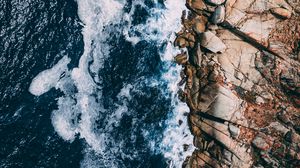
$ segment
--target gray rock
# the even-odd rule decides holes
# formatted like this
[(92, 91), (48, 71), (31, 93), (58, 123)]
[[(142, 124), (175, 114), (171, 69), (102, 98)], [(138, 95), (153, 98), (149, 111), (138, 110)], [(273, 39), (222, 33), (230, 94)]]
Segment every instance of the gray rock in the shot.
[(206, 2), (214, 5), (220, 5), (224, 3), (226, 1), (224, 0), (206, 0)]
[(290, 130), (278, 122), (272, 122), (269, 126), (269, 127), (274, 129), (279, 132), (285, 135), (285, 134)]
[(214, 12), (211, 19), (212, 23), (217, 24), (222, 23), (224, 21), (225, 17), (225, 8), (222, 4), (221, 6), (218, 6)]
[(201, 46), (205, 47), (206, 48), (214, 53), (222, 52), (225, 51), (226, 47), (224, 43), (223, 43), (221, 39), (220, 39), (214, 34), (210, 31), (208, 31), (204, 33), (203, 34), (201, 41)]
[(262, 137), (258, 136), (256, 136), (252, 142), (253, 145), (257, 148), (264, 151), (269, 149), (270, 147), (270, 146)]
[(240, 129), (237, 127), (231, 124), (230, 123), (228, 129), (229, 127), (229, 131), (232, 137), (236, 138), (239, 134)]

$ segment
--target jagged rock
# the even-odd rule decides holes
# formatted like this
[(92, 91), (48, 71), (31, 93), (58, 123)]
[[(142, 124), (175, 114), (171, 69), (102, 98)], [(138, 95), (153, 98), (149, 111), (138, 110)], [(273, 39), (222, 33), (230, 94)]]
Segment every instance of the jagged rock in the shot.
[(206, 31), (208, 32), (204, 32), (202, 36), (201, 43), (200, 42), (201, 46), (202, 46), (206, 48), (214, 53), (222, 52), (225, 51), (226, 47), (224, 43), (214, 34), (210, 31)]
[[(209, 24), (207, 28), (209, 28), (207, 29), (213, 32), (216, 32), (217, 29), (218, 31), (219, 27), (217, 25), (213, 24)], [(218, 34), (216, 33), (215, 33), (213, 34)]]
[(204, 32), (205, 32), (206, 28), (207, 18), (203, 16), (200, 16), (196, 18), (194, 22), (193, 29), (195, 32), (195, 33), (200, 34)]
[(287, 0), (287, 3), (293, 8), (295, 12), (300, 13), (300, 0)]
[(232, 161), (232, 158), (233, 154), (229, 151), (225, 149), (223, 151), (223, 155), (226, 160), (230, 162)]
[(282, 133), (284, 135), (290, 130), (278, 122), (272, 122), (269, 126), (269, 127), (274, 129), (278, 132)]
[(277, 118), (282, 122), (286, 124), (290, 124), (291, 122), (291, 121), (288, 115), (284, 113), (278, 113)]
[(194, 31), (198, 34), (200, 34), (204, 32), (206, 28), (205, 23), (201, 21), (196, 21), (196, 22), (193, 27)]
[(237, 138), (239, 134), (240, 129), (237, 127), (231, 124), (229, 124), (229, 131), (232, 137)]
[(186, 64), (187, 62), (187, 57), (186, 53), (180, 53), (182, 54), (177, 54), (179, 55), (175, 56), (175, 58), (174, 58), (177, 64), (182, 65)]
[(188, 33), (186, 37), (189, 43), (189, 47), (193, 48), (195, 43), (195, 39), (194, 35), (193, 35), (190, 33)]
[(226, 0), (206, 0), (206, 2), (207, 2), (214, 5), (219, 5), (223, 4)]
[(290, 142), (293, 143), (300, 143), (300, 135), (292, 131), (290, 131), (285, 135), (285, 139)]
[(190, 90), (192, 88), (192, 84), (193, 80), (192, 81), (193, 77), (193, 67), (189, 65), (187, 65), (185, 69), (185, 73), (187, 77), (187, 86)]
[(224, 21), (225, 17), (225, 7), (221, 5), (222, 6), (218, 6), (214, 12), (211, 19), (212, 21), (212, 23), (217, 24), (222, 23)]
[(292, 13), (290, 13), (292, 12), (288, 10), (283, 8), (274, 8), (270, 9), (271, 13), (275, 15), (281, 17), (279, 18), (284, 18), (285, 19), (290, 18)]
[(190, 58), (191, 59), (191, 63), (195, 65), (196, 67), (200, 67), (201, 66), (202, 58), (202, 52), (200, 46), (200, 44), (198, 43), (196, 48), (195, 51), (194, 50)]
[(187, 42), (186, 39), (180, 36), (176, 38), (178, 39), (175, 40), (175, 46), (178, 46), (179, 48), (183, 48), (187, 46)]

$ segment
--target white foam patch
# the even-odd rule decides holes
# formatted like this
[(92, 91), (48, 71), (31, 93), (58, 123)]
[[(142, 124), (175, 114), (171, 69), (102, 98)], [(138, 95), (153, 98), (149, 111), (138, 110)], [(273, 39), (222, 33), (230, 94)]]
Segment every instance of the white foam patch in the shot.
[[(166, 41), (168, 42), (166, 49), (161, 55), (161, 59), (165, 64), (165, 69), (169, 69), (163, 76), (163, 80), (167, 81), (168, 85), (168, 89), (167, 93), (171, 93), (173, 110), (169, 118), (166, 122), (168, 126), (164, 133), (164, 138), (159, 150), (163, 153), (165, 157), (169, 159), (170, 163), (169, 167), (180, 167), (186, 157), (191, 155), (194, 150), (193, 141), (193, 137), (190, 132), (186, 116), (183, 114), (190, 111), (185, 103), (179, 101), (177, 95), (179, 88), (177, 84), (180, 80), (180, 75), (181, 67), (170, 64), (174, 56), (180, 51), (173, 47), (172, 43), (175, 39), (175, 32), (178, 32), (181, 28), (181, 19), (182, 11), (185, 10), (185, 0), (166, 0), (164, 3), (166, 9), (154, 8), (149, 11), (151, 17), (146, 22), (146, 24), (141, 24), (132, 27), (133, 16), (136, 6), (139, 5), (145, 7), (141, 1), (135, 1), (130, 13), (124, 15), (123, 19), (129, 23), (128, 26), (123, 29), (123, 33), (128, 41), (129, 41), (134, 45), (142, 40), (151, 41), (155, 41), (159, 46)], [(149, 144), (153, 151), (157, 151), (157, 145), (151, 140)], [(148, 130), (144, 130), (143, 133), (145, 137), (150, 134)], [(139, 36), (136, 36), (133, 32), (139, 32)], [(184, 145), (188, 146), (187, 150), (184, 149)], [(151, 80), (150, 83), (154, 84), (156, 82)], [(181, 121), (182, 125), (179, 125), (179, 121)]]
[[(146, 22), (146, 24), (140, 24), (136, 26), (132, 26), (133, 16), (136, 6), (139, 5), (145, 7), (141, 1), (134, 1), (130, 13), (124, 15), (123, 19), (129, 23), (127, 27), (123, 29), (123, 33), (128, 41), (130, 41), (134, 45), (142, 40), (151, 41), (155, 41), (159, 46), (166, 41), (168, 42), (166, 50), (161, 55), (162, 62), (165, 62), (165, 68), (169, 70), (163, 76), (163, 80), (167, 81), (169, 89), (167, 93), (171, 93), (173, 110), (169, 119), (165, 122), (168, 126), (164, 133), (164, 138), (162, 144), (160, 144), (160, 150), (164, 155), (167, 158), (171, 161), (169, 167), (181, 167), (182, 164), (187, 156), (191, 155), (194, 149), (193, 143), (193, 137), (190, 132), (187, 121), (187, 117), (183, 114), (190, 111), (185, 103), (179, 101), (176, 94), (179, 88), (177, 84), (180, 80), (180, 76), (181, 66), (172, 66), (169, 62), (173, 60), (174, 55), (178, 54), (179, 51), (173, 47), (172, 42), (175, 38), (175, 33), (181, 29), (181, 15), (183, 10), (185, 10), (185, 0), (166, 0), (164, 3), (166, 9), (154, 8), (149, 11), (151, 17)], [(157, 151), (157, 145), (151, 140), (149, 145), (153, 151)], [(143, 133), (146, 138), (151, 133), (145, 129)], [(139, 32), (140, 36), (136, 36), (133, 32)], [(189, 146), (187, 150), (184, 149), (184, 144)], [(150, 81), (153, 85), (156, 81)], [(179, 121), (181, 121), (182, 125), (179, 125)]]
[(52, 116), (52, 124), (54, 127), (57, 133), (65, 140), (69, 141), (73, 141), (75, 138), (75, 134), (78, 133), (78, 129), (77, 131), (75, 126), (74, 128), (75, 121), (72, 122), (72, 119), (76, 118), (76, 114), (77, 112), (75, 108), (74, 109), (76, 103), (74, 100), (69, 97), (62, 97), (58, 99), (59, 109), (60, 110), (53, 111)]
[[(139, 5), (147, 9), (147, 8), (144, 4), (144, 2), (140, 0), (137, 0), (132, 2), (133, 3), (132, 8), (129, 13), (123, 14), (123, 20), (129, 24), (123, 28), (123, 33), (128, 41), (132, 42), (133, 45), (143, 40), (150, 41), (154, 41), (160, 44), (168, 40), (171, 40), (170, 36), (176, 32), (173, 30), (179, 30), (181, 23), (180, 25), (182, 11), (185, 9), (185, 0), (165, 0), (164, 2), (166, 10), (156, 1), (158, 0), (153, 0), (157, 6), (148, 10), (150, 16), (147, 20), (145, 24), (141, 24), (135, 25), (132, 24), (133, 20), (133, 15), (136, 8)], [(139, 32), (137, 36), (135, 32)]]
[(37, 96), (39, 96), (45, 93), (51, 89), (51, 88), (55, 87), (60, 78), (61, 75), (68, 70), (68, 69), (67, 65), (69, 64), (71, 60), (66, 56), (64, 56), (59, 62), (50, 69), (45, 70), (39, 73), (32, 81), (29, 88), (29, 92), (34, 95)]

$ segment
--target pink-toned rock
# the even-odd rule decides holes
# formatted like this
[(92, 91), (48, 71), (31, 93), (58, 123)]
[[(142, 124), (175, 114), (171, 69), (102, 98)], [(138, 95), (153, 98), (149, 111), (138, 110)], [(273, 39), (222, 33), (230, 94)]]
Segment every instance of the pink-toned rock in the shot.
[(265, 141), (265, 139), (259, 136), (256, 136), (254, 140), (252, 142), (253, 145), (257, 148), (261, 150), (265, 150), (263, 151), (270, 149), (270, 145)]
[(204, 33), (201, 40), (201, 46), (205, 47), (206, 48), (214, 53), (222, 52), (225, 51), (226, 47), (224, 43), (214, 34), (210, 31), (208, 31)]
[(269, 10), (272, 12), (270, 13), (274, 14), (274, 15), (279, 17), (282, 18), (286, 19), (291, 17), (292, 14), (291, 11), (288, 10), (283, 8), (273, 8)]

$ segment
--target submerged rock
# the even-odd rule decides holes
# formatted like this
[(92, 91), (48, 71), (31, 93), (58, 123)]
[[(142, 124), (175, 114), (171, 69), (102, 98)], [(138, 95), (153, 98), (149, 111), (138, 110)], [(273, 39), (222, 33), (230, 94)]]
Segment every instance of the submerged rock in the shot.
[(222, 6), (218, 6), (213, 14), (211, 19), (212, 21), (212, 23), (217, 24), (222, 23), (224, 21), (225, 17), (225, 7), (221, 5)]
[(210, 31), (206, 31), (208, 32), (203, 33), (201, 41), (201, 46), (202, 46), (211, 51), (214, 53), (216, 53), (225, 51), (226, 47), (226, 45), (222, 42), (223, 41), (214, 34)]

